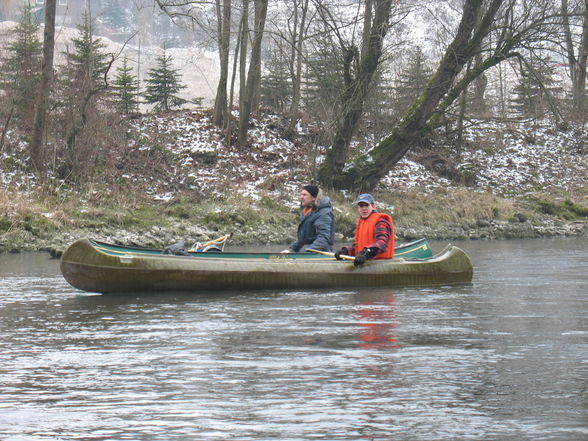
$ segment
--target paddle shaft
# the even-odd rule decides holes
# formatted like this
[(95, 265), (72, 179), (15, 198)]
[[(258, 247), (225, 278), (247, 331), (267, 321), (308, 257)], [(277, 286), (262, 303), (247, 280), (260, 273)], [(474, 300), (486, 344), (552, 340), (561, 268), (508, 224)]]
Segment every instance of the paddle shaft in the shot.
[[(335, 253), (328, 252), (312, 249), (307, 249), (307, 251), (313, 252), (328, 256), (333, 257), (335, 257)], [(340, 257), (341, 259), (354, 261), (356, 259), (352, 256), (344, 255), (340, 255)]]

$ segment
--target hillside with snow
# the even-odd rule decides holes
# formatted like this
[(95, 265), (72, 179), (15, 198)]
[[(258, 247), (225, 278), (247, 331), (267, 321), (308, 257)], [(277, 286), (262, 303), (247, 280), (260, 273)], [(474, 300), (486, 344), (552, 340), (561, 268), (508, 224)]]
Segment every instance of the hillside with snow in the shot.
[[(231, 190), (254, 201), (262, 195), (282, 196), (286, 194), (296, 195), (299, 186), (312, 179), (312, 171), (319, 167), (326, 146), (303, 146), (302, 141), (310, 130), (298, 125), (298, 141), (282, 139), (279, 132), (280, 122), (278, 115), (268, 114), (254, 121), (250, 133), (251, 147), (243, 151), (225, 145), (219, 131), (214, 128), (208, 115), (193, 111), (183, 111), (167, 117), (153, 115), (142, 118), (134, 125), (145, 144), (132, 146), (138, 151), (148, 148), (149, 139), (155, 133), (166, 135), (170, 140), (164, 146), (175, 158), (176, 167), (169, 170), (168, 176), (150, 188), (154, 199), (173, 199), (173, 189), (183, 188), (211, 195), (226, 192), (228, 179)], [(557, 194), (568, 194), (575, 199), (588, 198), (588, 180), (587, 131), (571, 127), (556, 129), (550, 123), (532, 124), (520, 122), (502, 126), (492, 123), (481, 123), (468, 129), (466, 133), (467, 148), (459, 156), (450, 151), (441, 151), (442, 157), (459, 169), (466, 169), (473, 175), (469, 185), (477, 190), (507, 197), (542, 191)], [(423, 153), (414, 152), (403, 159), (392, 169), (379, 186), (378, 192), (393, 188), (429, 192), (440, 189), (456, 188), (464, 184), (442, 176), (435, 167), (428, 167), (419, 160)], [(149, 177), (126, 174), (121, 177), (135, 183)]]
[[(296, 203), (297, 188), (313, 179), (313, 173), (320, 166), (326, 146), (311, 145), (305, 141), (312, 129), (299, 124), (297, 136), (294, 140), (283, 138), (280, 133), (281, 120), (277, 114), (267, 114), (253, 119), (250, 134), (250, 146), (242, 151), (227, 145), (219, 129), (213, 126), (208, 112), (185, 110), (163, 115), (149, 114), (132, 121), (129, 137), (132, 141), (123, 153), (130, 168), (109, 171), (118, 182), (146, 191), (154, 201), (171, 201), (180, 192), (196, 192), (207, 197), (220, 197), (228, 192), (256, 201), (264, 195), (282, 198), (290, 196), (284, 203)], [(587, 130), (568, 126), (556, 128), (549, 122), (540, 123), (512, 122), (507, 125), (483, 122), (466, 130), (466, 146), (460, 155), (442, 146), (435, 152), (412, 152), (400, 161), (381, 182), (377, 191), (384, 192), (389, 189), (430, 193), (436, 190), (462, 187), (465, 183), (446, 176), (447, 163), (454, 169), (467, 171), (469, 188), (506, 197), (517, 197), (534, 192), (566, 195), (575, 200), (588, 199), (588, 179)], [(163, 176), (153, 176), (131, 165), (153, 158), (153, 151), (165, 150), (168, 166)], [(10, 170), (3, 166), (0, 170), (0, 181), (4, 187), (23, 190), (29, 186), (33, 177), (19, 174), (19, 167)], [(27, 152), (22, 144), (20, 151), (1, 153), (4, 163), (23, 164), (22, 158)], [(432, 155), (437, 159), (431, 164), (425, 160)]]

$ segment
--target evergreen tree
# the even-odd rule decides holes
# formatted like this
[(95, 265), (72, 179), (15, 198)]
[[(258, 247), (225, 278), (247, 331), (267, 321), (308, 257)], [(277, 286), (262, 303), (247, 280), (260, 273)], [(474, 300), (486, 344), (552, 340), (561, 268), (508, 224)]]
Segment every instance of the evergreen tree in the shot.
[[(341, 63), (342, 55), (340, 50), (333, 50), (338, 47), (332, 36), (324, 30), (319, 28), (316, 33), (320, 32), (316, 40), (312, 49), (309, 53), (307, 61), (308, 70), (306, 74), (306, 89), (305, 93), (307, 107), (318, 109), (315, 114), (320, 115), (321, 111), (334, 110), (341, 91), (344, 87), (343, 80), (343, 68)], [(322, 114), (325, 120), (333, 118), (333, 114), (327, 115)]]
[(180, 82), (181, 76), (178, 70), (172, 68), (172, 55), (166, 55), (165, 50), (163, 55), (156, 57), (157, 67), (149, 70), (147, 74), (149, 76), (144, 80), (147, 84), (143, 96), (147, 104), (155, 104), (155, 109), (159, 111), (167, 111), (175, 107), (179, 107), (187, 101), (179, 97), (176, 94), (187, 87)]
[(278, 111), (283, 111), (292, 98), (292, 93), (291, 76), (288, 67), (288, 61), (284, 55), (284, 52), (278, 48), (271, 51), (270, 56), (265, 66), (268, 73), (264, 77), (261, 83), (261, 102)]
[(301, 93), (303, 97), (303, 106), (308, 113), (316, 117), (321, 126), (317, 142), (326, 144), (331, 143), (334, 135), (335, 122), (341, 112), (340, 94), (345, 87), (343, 77), (342, 50), (327, 26), (322, 23), (317, 23), (317, 28), (313, 29), (311, 33), (315, 32), (316, 38), (307, 41), (308, 54), (305, 59), (306, 63), (302, 76)]
[(519, 80), (512, 92), (514, 96), (511, 100), (511, 109), (522, 116), (537, 118), (543, 116), (546, 112), (550, 110), (554, 111), (553, 103), (555, 98), (563, 91), (555, 77), (555, 70), (550, 64), (550, 59), (543, 60), (533, 57), (525, 64), (521, 68)]
[(93, 155), (99, 150), (101, 139), (97, 139), (97, 127), (104, 122), (104, 114), (108, 107), (99, 105), (107, 100), (108, 84), (106, 77), (111, 64), (112, 55), (105, 52), (106, 45), (99, 39), (94, 37), (92, 23), (88, 14), (84, 14), (83, 23), (78, 27), (79, 35), (72, 39), (73, 51), (65, 51), (66, 63), (61, 69), (57, 78), (60, 113), (55, 112), (55, 117), (64, 132), (66, 149), (57, 173), (61, 177), (71, 179), (80, 179), (91, 167)]
[(124, 114), (134, 113), (138, 111), (139, 83), (137, 78), (133, 73), (132, 67), (128, 66), (128, 60), (125, 56), (123, 60), (123, 65), (117, 68), (117, 72), (113, 82), (113, 95), (115, 104), (120, 111)]
[(94, 37), (92, 24), (88, 15), (84, 13), (83, 24), (78, 26), (80, 36), (71, 39), (74, 46), (74, 52), (66, 54), (68, 63), (66, 75), (69, 82), (72, 82), (74, 87), (81, 88), (85, 94), (91, 90), (104, 85), (104, 76), (109, 65), (109, 54), (104, 52), (105, 44), (99, 39)]
[(398, 116), (402, 115), (420, 94), (424, 89), (431, 76), (433, 71), (428, 65), (426, 57), (420, 46), (417, 46), (409, 52), (408, 59), (405, 67), (401, 70), (395, 83), (395, 96), (394, 103)]
[(0, 88), (13, 104), (15, 116), (22, 122), (30, 120), (34, 106), (42, 59), (42, 44), (38, 36), (39, 24), (34, 18), (31, 3), (26, 3), (23, 8), (20, 20), (14, 30), (14, 40), (7, 47), (8, 55), (1, 65), (2, 76), (0, 82)]

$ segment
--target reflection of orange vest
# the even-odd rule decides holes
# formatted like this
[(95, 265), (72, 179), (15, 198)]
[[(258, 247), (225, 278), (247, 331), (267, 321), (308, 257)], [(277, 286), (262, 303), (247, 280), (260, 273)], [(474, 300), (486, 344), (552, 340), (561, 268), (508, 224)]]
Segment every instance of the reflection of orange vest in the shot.
[(360, 218), (358, 221), (355, 236), (355, 255), (365, 248), (371, 246), (375, 241), (375, 228), (378, 221), (382, 218), (388, 220), (391, 227), (390, 239), (387, 250), (383, 253), (378, 254), (374, 259), (391, 259), (394, 253), (395, 239), (393, 223), (392, 218), (388, 215), (384, 213), (372, 212), (366, 219)]

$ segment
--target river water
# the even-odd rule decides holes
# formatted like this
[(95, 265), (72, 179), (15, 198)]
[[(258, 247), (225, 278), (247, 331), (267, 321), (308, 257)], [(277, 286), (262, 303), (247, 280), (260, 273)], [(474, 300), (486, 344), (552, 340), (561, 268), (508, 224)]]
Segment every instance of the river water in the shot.
[(476, 269), (472, 285), (416, 288), (242, 292), (152, 295), (93, 295), (73, 289), (59, 276), (58, 263), (44, 254), (0, 255), (0, 437), (3, 441), (46, 440), (548, 440), (588, 440), (588, 239), (465, 242), (457, 244), (469, 253)]

